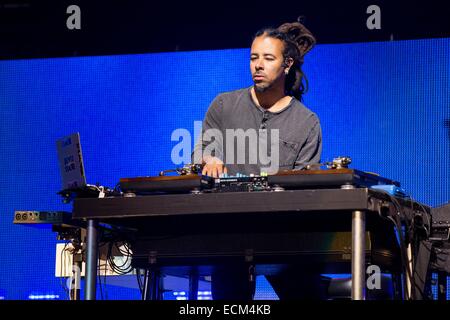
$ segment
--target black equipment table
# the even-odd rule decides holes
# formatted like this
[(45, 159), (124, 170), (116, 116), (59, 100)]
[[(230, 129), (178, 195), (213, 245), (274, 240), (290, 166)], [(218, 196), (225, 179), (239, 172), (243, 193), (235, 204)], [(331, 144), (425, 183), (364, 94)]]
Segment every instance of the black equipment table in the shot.
[(385, 192), (345, 185), (342, 189), (323, 189), (245, 192), (187, 194), (168, 194), (128, 197), (92, 198), (79, 198), (74, 200), (73, 219), (84, 219), (88, 220), (87, 237), (86, 290), (88, 299), (95, 299), (97, 228), (99, 222), (137, 230), (137, 237), (133, 248), (133, 264), (138, 268), (152, 263), (162, 266), (176, 265), (181, 266), (206, 265), (236, 259), (249, 259), (256, 264), (288, 263), (306, 257), (324, 262), (350, 263), (352, 278), (352, 299), (365, 299), (365, 269), (367, 258), (372, 263), (381, 264), (392, 270), (399, 266), (399, 250), (392, 222), (385, 218), (401, 210), (402, 219), (412, 219), (418, 211), (429, 213), (429, 208), (413, 201), (393, 197)]

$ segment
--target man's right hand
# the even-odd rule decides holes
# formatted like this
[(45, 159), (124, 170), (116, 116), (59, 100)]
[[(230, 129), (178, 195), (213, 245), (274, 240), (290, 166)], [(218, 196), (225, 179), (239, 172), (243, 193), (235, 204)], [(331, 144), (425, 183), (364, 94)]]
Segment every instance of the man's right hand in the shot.
[(224, 164), (221, 160), (215, 157), (206, 157), (208, 158), (204, 158), (204, 166), (202, 171), (202, 175), (205, 175), (210, 176), (216, 178), (220, 177), (221, 174), (227, 174), (227, 169)]

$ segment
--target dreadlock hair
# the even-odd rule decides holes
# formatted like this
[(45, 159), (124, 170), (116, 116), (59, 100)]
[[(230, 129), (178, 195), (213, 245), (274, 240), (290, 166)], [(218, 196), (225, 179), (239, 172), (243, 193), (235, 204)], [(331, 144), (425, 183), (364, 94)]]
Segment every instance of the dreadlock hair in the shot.
[(286, 77), (285, 86), (285, 90), (286, 94), (290, 95), (301, 101), (302, 99), (302, 95), (308, 90), (308, 82), (306, 76), (302, 70), (305, 54), (311, 50), (316, 43), (316, 39), (308, 29), (301, 22), (296, 22), (292, 23), (285, 23), (277, 28), (263, 28), (256, 33), (253, 39), (262, 36), (269, 37), (281, 40), (284, 45), (283, 56), (285, 65), (287, 65), (287, 60), (292, 58), (293, 64)]

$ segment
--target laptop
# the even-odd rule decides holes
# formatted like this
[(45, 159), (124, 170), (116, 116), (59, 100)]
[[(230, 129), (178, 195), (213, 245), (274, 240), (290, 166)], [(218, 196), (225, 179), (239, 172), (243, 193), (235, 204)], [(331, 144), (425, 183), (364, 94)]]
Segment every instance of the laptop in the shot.
[(78, 189), (86, 187), (86, 179), (84, 169), (79, 133), (74, 133), (70, 135), (57, 140), (57, 150), (62, 180), (62, 190)]

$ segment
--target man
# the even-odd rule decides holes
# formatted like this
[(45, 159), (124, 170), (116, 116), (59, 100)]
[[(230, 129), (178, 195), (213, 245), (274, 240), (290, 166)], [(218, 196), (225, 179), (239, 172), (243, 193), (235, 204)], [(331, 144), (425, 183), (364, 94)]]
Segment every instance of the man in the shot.
[[(300, 22), (282, 24), (278, 29), (264, 29), (256, 33), (251, 46), (250, 59), (250, 69), (254, 83), (251, 87), (218, 95), (211, 104), (203, 121), (202, 138), (195, 146), (193, 162), (204, 164), (202, 174), (217, 177), (223, 174), (234, 175), (239, 173), (247, 175), (264, 172), (273, 173), (285, 169), (300, 169), (308, 164), (319, 162), (322, 148), (321, 129), (318, 117), (301, 103), (302, 95), (306, 90), (304, 83), (305, 78), (301, 68), (303, 63), (304, 55), (315, 45), (315, 38)], [(253, 288), (247, 286), (248, 271), (239, 266), (218, 267), (212, 277), (213, 299), (249, 299)], [(288, 273), (288, 277), (268, 277), (280, 297), (284, 299), (282, 289), (296, 273)], [(285, 297), (294, 297), (288, 293)]]

